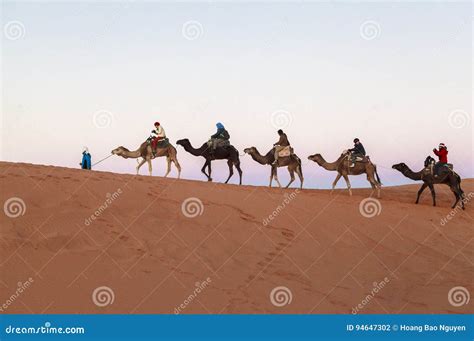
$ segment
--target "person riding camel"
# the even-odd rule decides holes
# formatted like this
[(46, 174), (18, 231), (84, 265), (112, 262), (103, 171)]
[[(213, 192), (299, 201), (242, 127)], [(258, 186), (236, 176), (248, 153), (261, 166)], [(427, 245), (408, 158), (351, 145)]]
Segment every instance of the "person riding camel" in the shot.
[(350, 166), (351, 168), (355, 166), (356, 159), (359, 158), (357, 157), (363, 158), (366, 156), (366, 152), (364, 147), (360, 141), (358, 137), (353, 140), (354, 144), (354, 148), (349, 149), (349, 151), (351, 154), (351, 164)]
[(154, 123), (155, 129), (151, 131), (153, 138), (152, 142), (151, 142), (153, 157), (157, 156), (156, 155), (156, 153), (157, 143), (161, 140), (162, 140), (166, 138), (166, 134), (163, 128), (159, 122), (156, 122)]
[(208, 145), (211, 149), (211, 153), (215, 151), (218, 146), (224, 146), (229, 145), (230, 134), (229, 134), (222, 123), (219, 122), (216, 124), (217, 132), (211, 136), (209, 142), (208, 140)]
[(437, 157), (438, 155), (439, 160), (435, 165), (433, 171), (436, 178), (438, 176), (438, 172), (442, 167), (447, 166), (448, 162), (448, 157), (447, 159), (448, 151), (446, 146), (444, 143), (440, 143), (439, 146), (439, 150), (435, 149), (434, 147), (433, 152)]
[(290, 146), (290, 143), (287, 136), (283, 131), (284, 130), (280, 129), (277, 132), (279, 136), (279, 140), (275, 143), (273, 144), (274, 148), (274, 160), (273, 164), (277, 164), (278, 162), (279, 157), (279, 153), (286, 148)]

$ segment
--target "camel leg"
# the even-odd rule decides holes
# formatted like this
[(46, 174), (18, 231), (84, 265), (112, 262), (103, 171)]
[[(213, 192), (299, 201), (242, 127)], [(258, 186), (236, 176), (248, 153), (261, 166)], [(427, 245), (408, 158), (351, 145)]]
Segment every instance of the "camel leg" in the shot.
[(274, 175), (274, 167), (271, 167), (270, 181), (269, 185), (270, 189), (272, 187), (272, 183)]
[(451, 183), (449, 186), (451, 191), (452, 191), (455, 196), (455, 201), (452, 206), (453, 210), (461, 199), (462, 210), (463, 208), (464, 210), (464, 201), (462, 200), (463, 198), (463, 194), (460, 190), (459, 192), (459, 186), (456, 184)]
[(351, 184), (350, 183), (349, 178), (347, 174), (343, 174), (343, 176), (346, 182), (348, 190), (349, 190), (349, 195), (352, 196)]
[(280, 181), (279, 183), (278, 175), (277, 171), (278, 171), (276, 167), (273, 168), (275, 168), (274, 177), (277, 183), (280, 188), (282, 187)]
[(428, 186), (426, 183), (423, 183), (419, 190), (417, 194), (417, 198), (415, 202), (415, 204), (418, 204), (419, 202), (420, 197), (423, 192)]
[(210, 161), (206, 159), (206, 161), (201, 170), (201, 172), (205, 174), (205, 175), (208, 179), (208, 181), (211, 181), (210, 177), (206, 172), (206, 170), (205, 170), (208, 165), (209, 162), (210, 164)]
[(136, 172), (137, 176), (139, 174), (139, 170), (142, 165), (146, 162), (146, 159), (142, 159), (139, 163), (136, 168)]
[(332, 187), (331, 194), (332, 194), (337, 184), (337, 183), (341, 177), (343, 175), (339, 173), (338, 174), (335, 179), (332, 185)]
[(433, 184), (428, 184), (430, 190), (432, 195), (433, 205), (434, 206), (436, 206), (436, 196)]
[(294, 170), (291, 169), (290, 171), (290, 168), (288, 168), (288, 170), (290, 174), (290, 180), (286, 187), (284, 188), (287, 188), (293, 183), (295, 179)]
[(225, 180), (226, 185), (232, 176), (233, 174), (233, 162), (230, 160), (228, 160), (227, 163), (228, 163), (229, 171), (229, 175), (226, 181)]
[(376, 189), (377, 191), (377, 197), (380, 198), (380, 188), (378, 183), (373, 175), (367, 175), (367, 179), (369, 182), (372, 188), (372, 194)]
[(296, 174), (297, 174), (300, 180), (300, 189), (304, 188), (303, 187), (304, 178), (300, 167), (299, 166), (296, 170)]
[(208, 167), (208, 171), (209, 177), (208, 181), (212, 181), (211, 172), (212, 172), (211, 165), (211, 160), (209, 160)]
[(239, 185), (242, 185), (242, 173), (243, 173), (240, 167), (240, 162), (238, 162), (234, 164), (239, 174)]
[(460, 195), (459, 194), (455, 189), (451, 188), (450, 188), (453, 193), (455, 196), (455, 201), (451, 208), (454, 209), (458, 203), (460, 199)]
[(449, 187), (450, 187), (451, 191), (455, 194), (456, 198), (456, 202), (454, 204), (452, 208), (455, 208), (459, 201), (461, 201), (461, 207), (464, 211), (465, 207), (465, 202), (464, 204), (465, 199), (465, 195), (464, 192), (461, 188), (460, 183), (456, 180), (458, 179), (454, 179), (450, 181), (451, 183)]
[(167, 157), (167, 170), (164, 176), (166, 178), (170, 172), (171, 170), (171, 161), (170, 157)]
[(148, 157), (147, 160), (149, 171), (149, 175), (152, 176), (152, 165), (151, 158)]
[(173, 160), (172, 158), (172, 161), (176, 167), (178, 171), (178, 179), (180, 179), (181, 167), (177, 159), (178, 158), (174, 158)]

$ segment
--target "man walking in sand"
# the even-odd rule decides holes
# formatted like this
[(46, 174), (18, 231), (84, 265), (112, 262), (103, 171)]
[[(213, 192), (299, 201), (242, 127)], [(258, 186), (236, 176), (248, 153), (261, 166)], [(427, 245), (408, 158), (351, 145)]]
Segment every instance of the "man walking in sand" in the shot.
[(89, 152), (88, 147), (84, 147), (83, 149), (82, 156), (82, 160), (80, 164), (81, 168), (84, 169), (91, 170), (91, 155)]

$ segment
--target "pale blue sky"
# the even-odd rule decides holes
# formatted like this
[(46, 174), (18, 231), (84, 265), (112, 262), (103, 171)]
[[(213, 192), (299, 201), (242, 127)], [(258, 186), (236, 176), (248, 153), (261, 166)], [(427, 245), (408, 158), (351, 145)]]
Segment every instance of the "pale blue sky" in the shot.
[[(380, 164), (380, 173), (386, 185), (406, 182), (401, 175), (385, 168), (402, 161), (419, 169), (425, 157), (440, 142), (446, 142), (450, 151), (450, 160), (464, 177), (473, 177), (472, 117), (472, 7), (470, 2), (460, 3), (238, 3), (108, 2), (43, 2), (10, 2), (2, 4), (2, 160), (28, 162), (77, 167), (82, 146), (87, 145), (97, 161), (119, 144), (134, 149), (147, 137), (154, 121), (160, 120), (172, 142), (187, 136), (196, 145), (202, 144), (215, 129), (215, 121), (222, 121), (231, 133), (231, 141), (240, 151), (252, 145), (266, 152), (277, 139), (271, 113), (284, 110), (292, 122), (284, 127), (298, 155), (305, 160), (304, 170), (309, 187), (327, 188), (335, 175), (305, 161), (308, 155), (319, 152), (332, 162), (357, 137), (361, 138), (375, 163)], [(269, 170), (244, 156), (242, 160), (246, 184), (267, 184)], [(183, 177), (202, 180), (200, 169), (203, 162), (178, 147), (178, 156), (184, 168)], [(135, 161), (113, 157), (96, 169), (134, 173)], [(198, 22), (198, 38), (190, 41), (183, 33), (183, 25), (190, 21)], [(100, 111), (111, 112), (111, 124), (101, 128), (94, 124), (94, 114)], [(21, 23), (21, 37), (12, 40), (5, 27), (14, 20)], [(221, 160), (214, 165), (215, 180), (225, 180), (227, 164)], [(366, 21), (375, 23), (375, 38), (362, 34)], [(154, 175), (163, 175), (165, 160), (154, 160)], [(365, 177), (352, 177), (356, 186), (366, 186)], [(453, 111), (466, 122), (449, 119)]]

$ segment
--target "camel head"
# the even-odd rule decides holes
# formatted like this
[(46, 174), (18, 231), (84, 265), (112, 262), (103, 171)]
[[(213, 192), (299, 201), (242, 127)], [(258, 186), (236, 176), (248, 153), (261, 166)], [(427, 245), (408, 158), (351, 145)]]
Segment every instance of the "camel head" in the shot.
[(392, 168), (399, 171), (403, 173), (408, 169), (408, 166), (404, 163), (398, 163), (400, 164), (396, 164), (392, 165)]
[(324, 161), (324, 160), (321, 154), (316, 154), (308, 156), (308, 159), (317, 163), (320, 165), (325, 162)]
[(250, 148), (245, 148), (244, 151), (244, 153), (248, 154), (252, 155), (250, 154), (255, 154), (257, 151), (258, 150), (254, 147), (248, 147)]
[(184, 147), (185, 146), (189, 146), (190, 144), (190, 143), (189, 139), (185, 138), (186, 139), (181, 139), (176, 142), (178, 146), (179, 145), (180, 145)]
[(125, 158), (127, 158), (124, 154), (124, 153), (129, 151), (128, 149), (122, 146), (120, 146), (111, 151), (111, 153), (114, 155), (121, 156)]

